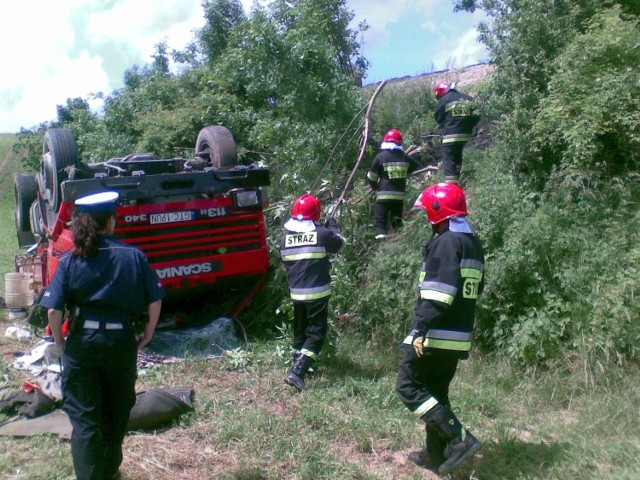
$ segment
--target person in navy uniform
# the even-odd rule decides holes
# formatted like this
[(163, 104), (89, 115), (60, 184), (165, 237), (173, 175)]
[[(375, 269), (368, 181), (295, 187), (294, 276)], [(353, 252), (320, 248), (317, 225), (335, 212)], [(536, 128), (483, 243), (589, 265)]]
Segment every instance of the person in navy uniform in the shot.
[[(53, 278), (47, 288), (40, 305), (48, 309), (48, 319), (55, 343), (64, 350), (62, 379), (63, 409), (68, 414), (72, 427), (71, 447), (74, 469), (78, 480), (97, 480), (117, 478), (122, 458), (122, 445), (130, 412), (135, 402), (135, 391), (137, 351), (151, 340), (160, 315), (161, 303), (165, 293), (156, 274), (141, 251), (112, 237), (116, 222), (117, 192), (103, 192), (77, 199), (72, 229), (74, 246), (61, 257)], [(130, 324), (146, 312), (148, 319), (144, 332), (137, 340)], [(71, 323), (68, 338), (64, 338), (62, 332), (63, 313), (65, 309), (70, 313)]]
[(286, 270), (291, 296), (294, 305), (293, 344), (294, 351), (292, 368), (284, 379), (285, 383), (301, 391), (306, 388), (305, 375), (313, 364), (320, 352), (326, 337), (328, 325), (328, 305), (331, 292), (331, 283), (329, 254), (337, 253), (345, 246), (345, 240), (341, 235), (336, 220), (331, 217), (327, 218), (324, 226), (318, 225), (321, 213), (321, 204), (314, 195), (304, 194), (294, 202), (291, 218), (283, 225), (287, 231), (280, 244), (280, 256)]
[(402, 402), (426, 424), (426, 448), (409, 454), (409, 459), (417, 465), (445, 476), (474, 455), (481, 447), (481, 443), (463, 427), (450, 407), (449, 386), (456, 372), (458, 361), (468, 358), (473, 334), (476, 303), (484, 285), (484, 257), (483, 248), (466, 218), (468, 214), (464, 192), (456, 183), (437, 183), (424, 190), (414, 204), (414, 209), (426, 209), (427, 219), (432, 226), (433, 234), (423, 247), (423, 258), (419, 287), (420, 292), (410, 330), (403, 344), (403, 352), (396, 383), (396, 390)]

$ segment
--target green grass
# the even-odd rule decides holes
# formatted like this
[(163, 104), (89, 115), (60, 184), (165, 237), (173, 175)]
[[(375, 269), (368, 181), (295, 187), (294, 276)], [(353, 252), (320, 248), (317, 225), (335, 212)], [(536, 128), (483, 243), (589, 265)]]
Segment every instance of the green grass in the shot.
[(15, 201), (14, 196), (14, 173), (21, 170), (19, 161), (12, 152), (12, 147), (16, 139), (16, 135), (0, 134), (0, 225), (4, 226), (0, 230), (0, 243), (1, 247), (0, 262), (0, 270), (2, 273), (0, 280), (0, 295), (4, 295), (4, 273), (12, 271), (16, 271), (13, 258), (14, 254), (19, 253), (15, 227), (14, 210)]
[[(286, 345), (279, 339), (248, 347), (249, 361), (242, 367), (233, 367), (231, 359), (191, 359), (180, 364), (153, 369), (139, 379), (139, 386), (194, 385), (198, 411), (183, 418), (172, 427), (155, 433), (134, 433), (126, 438), (123, 470), (125, 479), (163, 478), (296, 479), (406, 479), (433, 478), (406, 463), (406, 454), (423, 443), (423, 430), (415, 418), (402, 407), (394, 392), (397, 357), (393, 346), (374, 361), (360, 352), (361, 343), (345, 337), (336, 344), (336, 355), (322, 363), (318, 373), (309, 378), (309, 390), (295, 395), (282, 381), (287, 366), (275, 352)], [(579, 374), (559, 376), (551, 372), (525, 374), (496, 359), (477, 357), (463, 364), (452, 388), (452, 400), (463, 422), (485, 443), (480, 455), (452, 478), (505, 479), (575, 479), (634, 479), (640, 469), (639, 411), (640, 395), (636, 370), (613, 372), (619, 378), (586, 389)], [(21, 473), (29, 478), (70, 478), (71, 468), (68, 445), (54, 437), (22, 439), (0, 438), (2, 472)], [(4, 365), (11, 382), (18, 376)], [(54, 465), (60, 476), (52, 477)]]
[[(153, 432), (135, 432), (126, 437), (123, 476), (126, 480), (167, 479), (294, 479), (416, 480), (437, 478), (410, 465), (405, 458), (411, 450), (423, 447), (424, 428), (402, 405), (393, 391), (399, 354), (397, 345), (380, 345), (372, 352), (369, 339), (339, 331), (330, 355), (320, 356), (318, 371), (309, 378), (309, 390), (296, 395), (282, 382), (286, 369), (288, 341), (274, 338), (248, 344), (241, 356), (210, 359), (191, 358), (179, 364), (152, 368), (139, 378), (138, 388), (149, 386), (193, 386), (196, 393), (196, 412), (183, 417), (169, 428)], [(524, 371), (496, 358), (484, 357), (474, 353), (471, 360), (462, 363), (451, 390), (452, 402), (463, 422), (484, 444), (480, 454), (451, 478), (458, 479), (508, 480), (637, 479), (640, 468), (640, 391), (638, 366), (629, 364), (623, 369), (601, 371), (601, 377), (586, 376), (579, 367)], [(73, 475), (69, 444), (53, 435), (28, 438), (0, 437), (0, 479), (72, 479)], [(5, 228), (0, 230), (0, 264), (4, 272), (13, 270), (13, 255), (17, 252), (13, 216), (13, 174), (19, 163), (7, 153), (11, 139), (0, 135), (1, 182), (0, 219)], [(4, 393), (17, 390), (28, 374), (11, 368), (12, 352), (26, 352), (35, 341), (7, 339), (3, 334), (0, 340), (0, 387)], [(0, 331), (4, 332), (9, 323), (0, 313)]]

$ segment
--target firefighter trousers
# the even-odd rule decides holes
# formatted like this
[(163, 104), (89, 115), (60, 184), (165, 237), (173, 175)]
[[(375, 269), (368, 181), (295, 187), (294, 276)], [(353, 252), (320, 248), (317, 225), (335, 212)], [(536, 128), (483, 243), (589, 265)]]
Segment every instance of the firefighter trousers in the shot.
[(294, 301), (293, 348), (298, 351), (304, 349), (319, 355), (326, 337), (328, 326), (328, 309), (329, 297), (312, 301)]
[(466, 142), (453, 142), (442, 146), (443, 163), (444, 175), (445, 181), (450, 180), (458, 180), (460, 175), (463, 158), (463, 150)]
[(77, 480), (100, 480), (113, 478), (117, 473), (122, 460), (122, 445), (131, 409), (135, 402), (137, 343), (133, 333), (127, 325), (122, 329), (107, 330), (102, 327), (98, 329), (81, 329), (70, 333), (64, 352), (62, 384), (63, 396), (63, 408), (68, 415), (72, 426), (71, 449)]
[(402, 402), (411, 412), (415, 412), (433, 398), (439, 403), (446, 406), (450, 405), (449, 396), (449, 387), (457, 369), (458, 359), (444, 356), (432, 355), (425, 355), (419, 358), (411, 346), (402, 346), (403, 354), (400, 364), (396, 382), (396, 390)]
[(384, 235), (388, 234), (388, 230), (397, 231), (402, 226), (403, 204), (403, 200), (386, 200), (382, 201), (376, 201), (374, 205), (374, 227), (377, 234)]

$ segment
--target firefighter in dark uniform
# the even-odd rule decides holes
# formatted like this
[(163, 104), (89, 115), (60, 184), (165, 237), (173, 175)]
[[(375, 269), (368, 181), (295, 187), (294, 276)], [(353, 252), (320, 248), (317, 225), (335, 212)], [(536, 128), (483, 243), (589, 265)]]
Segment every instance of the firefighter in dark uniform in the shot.
[(345, 246), (345, 240), (340, 234), (340, 230), (334, 218), (327, 218), (324, 226), (319, 225), (321, 206), (317, 198), (309, 194), (304, 194), (293, 203), (292, 216), (284, 225), (287, 232), (280, 243), (280, 256), (285, 268), (294, 308), (293, 337), (293, 364), (284, 381), (299, 391), (306, 389), (304, 378), (306, 374), (315, 361), (321, 350), (326, 337), (328, 325), (328, 305), (331, 292), (331, 283), (329, 254), (336, 254)]
[(463, 157), (463, 149), (465, 145), (471, 138), (474, 126), (479, 122), (479, 116), (474, 114), (473, 107), (473, 97), (457, 91), (454, 84), (446, 82), (438, 82), (435, 87), (435, 96), (438, 101), (434, 117), (436, 122), (444, 128), (442, 139), (442, 146), (444, 173), (444, 179), (446, 183), (458, 183), (460, 175)]
[(423, 260), (420, 278), (420, 293), (410, 331), (403, 345), (403, 352), (396, 383), (396, 390), (402, 402), (426, 424), (426, 448), (409, 454), (409, 459), (418, 466), (432, 470), (444, 476), (475, 454), (482, 444), (460, 424), (450, 407), (449, 386), (455, 374), (459, 360), (468, 358), (473, 332), (476, 301), (483, 288), (484, 264), (483, 250), (466, 218), (468, 214), (463, 190), (456, 184), (438, 183), (424, 190), (416, 201), (414, 208), (424, 208), (434, 233), (423, 248)]
[(371, 188), (375, 191), (376, 199), (374, 206), (374, 227), (376, 231), (376, 240), (381, 241), (386, 240), (388, 230), (397, 230), (402, 224), (403, 208), (407, 177), (417, 169), (417, 163), (403, 151), (402, 143), (403, 139), (401, 132), (396, 129), (392, 129), (386, 133), (380, 147), (380, 151), (377, 153), (367, 174), (367, 180)]
[[(57, 345), (64, 350), (62, 379), (63, 407), (72, 425), (71, 448), (75, 472), (78, 480), (97, 480), (117, 478), (122, 458), (122, 445), (130, 412), (135, 402), (135, 392), (137, 349), (143, 347), (151, 340), (160, 315), (161, 301), (165, 293), (156, 274), (141, 251), (112, 237), (116, 221), (117, 192), (105, 192), (77, 199), (72, 229), (74, 246), (60, 258), (59, 264), (40, 304), (47, 308), (50, 327)], [(148, 319), (144, 332), (137, 340), (130, 324), (146, 312)], [(66, 341), (62, 333), (63, 312), (66, 308), (72, 321)]]

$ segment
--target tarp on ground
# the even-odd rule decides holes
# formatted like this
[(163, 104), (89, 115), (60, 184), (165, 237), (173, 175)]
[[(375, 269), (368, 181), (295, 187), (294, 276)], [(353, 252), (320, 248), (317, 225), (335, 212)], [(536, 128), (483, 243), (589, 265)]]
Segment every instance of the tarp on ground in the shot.
[(241, 346), (237, 336), (233, 319), (226, 317), (221, 317), (209, 323), (202, 325), (185, 328), (179, 328), (168, 330), (156, 330), (150, 343), (145, 347), (144, 351), (165, 356), (183, 358), (187, 356), (221, 356), (224, 350), (233, 350)]
[[(156, 428), (167, 424), (181, 415), (194, 410), (194, 389), (187, 387), (176, 387), (174, 388), (167, 388), (147, 389), (136, 394), (136, 402), (131, 412), (127, 430), (146, 430)], [(67, 415), (63, 410), (58, 409), (48, 414), (33, 418), (26, 418), (21, 416), (15, 417), (4, 424), (0, 428), (0, 435), (7, 436), (25, 437), (43, 434), (53, 434), (65, 439), (70, 439), (72, 428)]]

